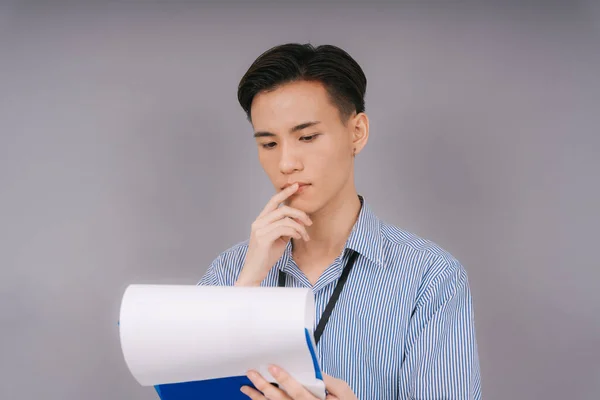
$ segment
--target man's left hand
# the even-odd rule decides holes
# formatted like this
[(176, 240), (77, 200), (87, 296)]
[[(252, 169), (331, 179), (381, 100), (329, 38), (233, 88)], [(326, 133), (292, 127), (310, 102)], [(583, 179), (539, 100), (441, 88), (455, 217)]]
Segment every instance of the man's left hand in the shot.
[[(280, 388), (278, 388), (266, 380), (257, 371), (248, 371), (248, 377), (258, 390), (252, 388), (247, 386), (242, 387), (241, 391), (253, 400), (315, 400), (317, 398), (281, 368), (276, 366), (270, 366), (269, 371), (276, 380)], [(326, 400), (357, 400), (356, 396), (346, 382), (323, 374), (323, 378), (328, 394)]]

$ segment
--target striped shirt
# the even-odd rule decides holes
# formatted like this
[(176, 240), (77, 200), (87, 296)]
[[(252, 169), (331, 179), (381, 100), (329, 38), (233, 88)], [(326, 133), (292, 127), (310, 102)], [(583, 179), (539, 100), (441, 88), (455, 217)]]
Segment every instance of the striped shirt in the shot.
[[(279, 269), (287, 274), (286, 286), (311, 288), (314, 294), (317, 322), (322, 314), (345, 265), (351, 248), (359, 254), (316, 349), (323, 372), (347, 382), (360, 400), (415, 399), (481, 399), (480, 373), (471, 297), (466, 272), (462, 265), (447, 252), (432, 242), (388, 224), (377, 218), (363, 198), (359, 196), (362, 204), (358, 218), (347, 240), (344, 250), (326, 270), (313, 286), (293, 260), (291, 243), (260, 286), (277, 286)], [(225, 251), (216, 258), (198, 284), (203, 285), (234, 285), (243, 265), (248, 247), (248, 240)]]

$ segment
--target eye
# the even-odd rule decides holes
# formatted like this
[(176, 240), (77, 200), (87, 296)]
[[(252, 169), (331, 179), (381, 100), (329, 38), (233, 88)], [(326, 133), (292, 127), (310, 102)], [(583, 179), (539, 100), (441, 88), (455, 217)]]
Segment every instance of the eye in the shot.
[(268, 142), (270, 143), (265, 143), (261, 144), (262, 147), (266, 149), (271, 149), (275, 147), (276, 143), (277, 142)]
[(310, 135), (304, 136), (300, 138), (301, 141), (310, 142), (316, 139), (319, 135), (320, 134), (314, 134)]

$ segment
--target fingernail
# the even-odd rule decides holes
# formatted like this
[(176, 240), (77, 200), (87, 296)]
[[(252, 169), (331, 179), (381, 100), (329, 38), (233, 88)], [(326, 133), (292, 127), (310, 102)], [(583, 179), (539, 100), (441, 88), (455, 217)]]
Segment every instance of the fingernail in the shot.
[(248, 395), (248, 390), (246, 386), (242, 386), (240, 389), (240, 390), (243, 394)]
[(274, 377), (278, 377), (280, 373), (280, 369), (278, 367), (274, 366), (270, 366), (269, 369), (269, 370)]

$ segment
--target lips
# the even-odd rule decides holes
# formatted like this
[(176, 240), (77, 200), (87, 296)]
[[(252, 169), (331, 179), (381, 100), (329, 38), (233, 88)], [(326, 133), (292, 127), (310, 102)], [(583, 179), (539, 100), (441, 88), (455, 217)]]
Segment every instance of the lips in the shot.
[(299, 191), (302, 187), (310, 185), (309, 183), (297, 182), (291, 182), (293, 183), (289, 183), (282, 187), (282, 191), (283, 190), (296, 183), (299, 185), (298, 189)]

